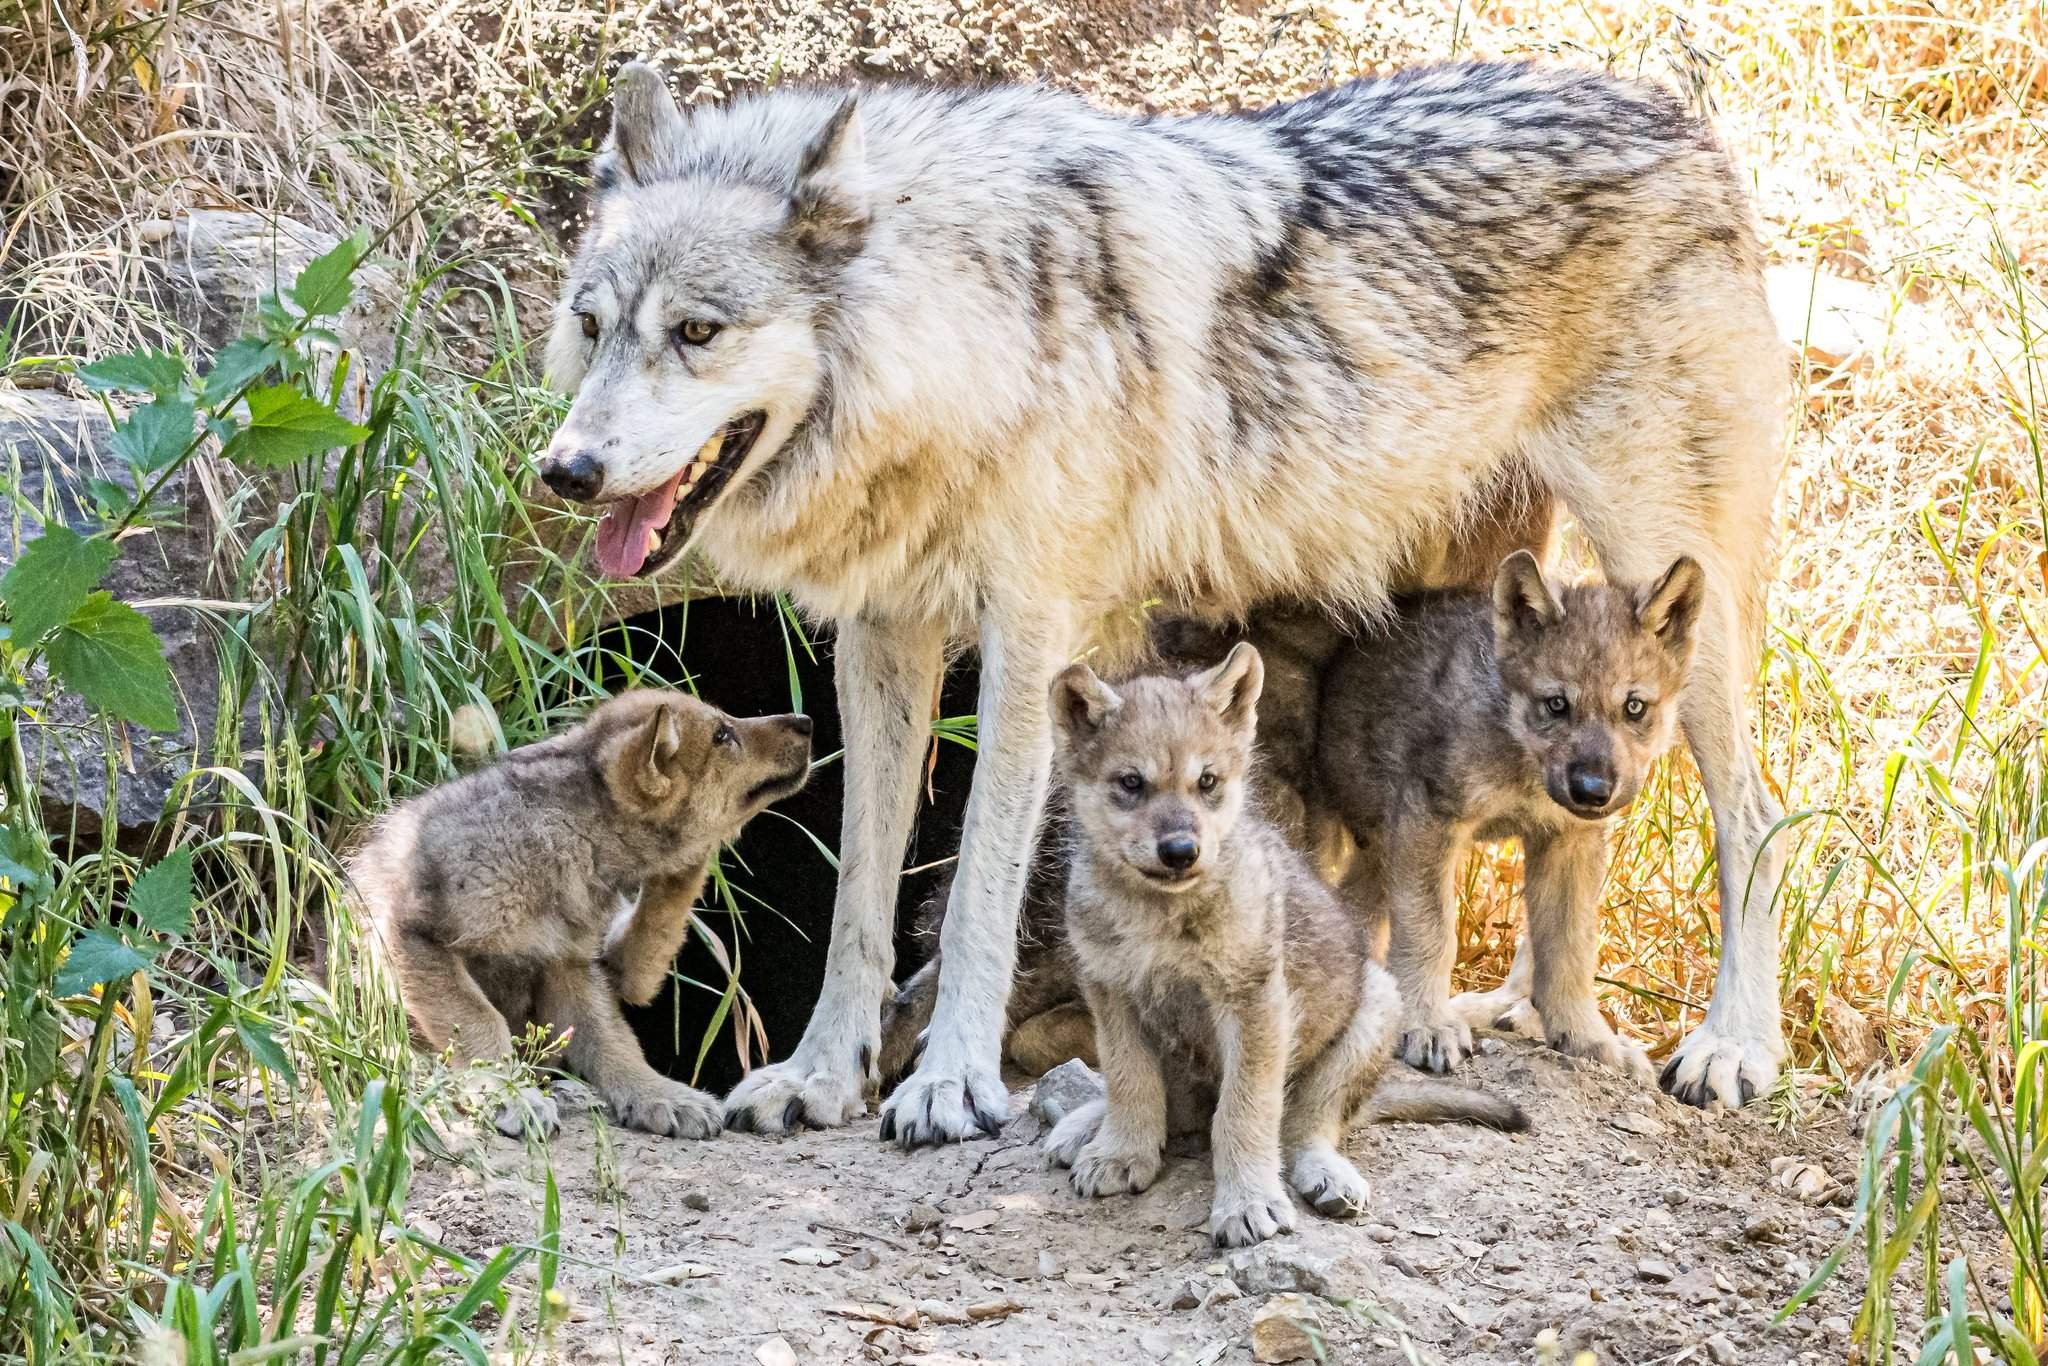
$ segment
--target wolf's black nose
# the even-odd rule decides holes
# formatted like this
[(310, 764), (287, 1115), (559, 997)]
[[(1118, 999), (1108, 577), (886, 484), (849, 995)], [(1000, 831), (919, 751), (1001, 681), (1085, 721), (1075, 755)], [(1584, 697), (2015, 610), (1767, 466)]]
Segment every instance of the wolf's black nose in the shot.
[(808, 715), (792, 715), (787, 722), (788, 726), (799, 735), (809, 737), (813, 732), (813, 721)]
[(550, 455), (540, 462), (539, 471), (541, 479), (556, 494), (571, 501), (586, 502), (595, 498), (601, 491), (604, 481), (603, 470), (589, 452), (577, 452), (565, 458)]
[(1199, 857), (1200, 849), (1198, 841), (1192, 834), (1178, 833), (1161, 837), (1157, 845), (1157, 854), (1162, 864), (1171, 870), (1182, 871), (1192, 866)]
[(1576, 764), (1569, 767), (1567, 774), (1567, 788), (1574, 804), (1588, 808), (1603, 808), (1613, 795), (1614, 785), (1611, 774), (1602, 767)]

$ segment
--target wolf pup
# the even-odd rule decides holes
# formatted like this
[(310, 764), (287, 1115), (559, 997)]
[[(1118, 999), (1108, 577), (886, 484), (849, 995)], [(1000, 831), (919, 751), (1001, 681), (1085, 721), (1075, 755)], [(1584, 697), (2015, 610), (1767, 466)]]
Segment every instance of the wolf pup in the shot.
[[(515, 1031), (532, 1022), (567, 1036), (566, 1065), (594, 1085), (622, 1124), (669, 1136), (710, 1138), (722, 1127), (715, 1098), (659, 1074), (648, 1064), (620, 1009), (620, 997), (642, 1004), (657, 992), (682, 939), (711, 858), (755, 813), (804, 786), (809, 770), (811, 721), (800, 714), (735, 720), (685, 693), (635, 689), (601, 704), (578, 726), (405, 803), (387, 815), (349, 863), (349, 875), (372, 933), (373, 952), (391, 971), (416, 1029), (428, 1044), (466, 1062), (509, 1056)], [(553, 1104), (530, 1092), (497, 1118), (506, 1133), (556, 1126)]]
[[(1519, 551), (1502, 562), (1490, 594), (1441, 594), (1412, 599), (1389, 627), (1342, 651), (1325, 678), (1319, 763), (1323, 796), (1343, 816), (1359, 848), (1345, 886), (1373, 936), (1385, 936), (1387, 961), (1406, 1004), (1397, 1051), (1411, 1065), (1440, 1073), (1454, 1068), (1472, 1052), (1471, 1026), (1504, 1022), (1533, 1006), (1553, 1047), (1650, 1079), (1643, 1050), (1616, 1037), (1595, 1004), (1600, 895), (1607, 863), (1607, 824), (1633, 801), (1649, 765), (1671, 745), (1705, 588), (1699, 565), (1682, 557), (1647, 587), (1592, 583), (1553, 592), (1534, 557)], [(1452, 878), (1472, 841), (1513, 838), (1523, 843), (1528, 930), (1506, 987), (1451, 1000), (1449, 989), (1456, 948)]]
[[(1353, 1216), (1367, 1204), (1368, 1184), (1336, 1145), (1384, 1072), (1400, 1007), (1390, 976), (1366, 958), (1360, 929), (1275, 826), (1247, 806), (1246, 786), (1264, 666), (1255, 647), (1239, 643), (1222, 663), (1186, 679), (1149, 674), (1112, 689), (1083, 664), (1069, 666), (1050, 689), (1058, 758), (1074, 831), (1066, 903), (1068, 938), (1095, 1029), (1108, 1095), (1064, 1117), (1045, 1141), (1050, 1158), (1072, 1168), (1073, 1188), (1086, 1197), (1144, 1190), (1156, 1179), (1168, 1133), (1196, 1128), (1210, 1117), (1215, 1176), (1210, 1231), (1218, 1246), (1243, 1246), (1292, 1227), (1293, 1209), (1281, 1176), (1324, 1215)], [(1484, 1095), (1445, 1088), (1435, 1114), (1407, 1113), (1400, 1118), (1470, 1118), (1512, 1130), (1526, 1126), (1519, 1109)]]

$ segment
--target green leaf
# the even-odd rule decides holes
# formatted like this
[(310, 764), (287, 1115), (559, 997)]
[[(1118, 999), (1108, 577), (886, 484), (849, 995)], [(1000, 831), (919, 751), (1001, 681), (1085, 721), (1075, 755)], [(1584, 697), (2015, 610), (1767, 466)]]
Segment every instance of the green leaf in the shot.
[(33, 832), (20, 826), (0, 826), (0, 877), (8, 881), (15, 896), (21, 901), (32, 901), (50, 892), (54, 888), (49, 873), (49, 851), (47, 845)]
[(148, 966), (149, 958), (104, 928), (87, 931), (72, 945), (68, 956), (56, 974), (55, 989), (59, 996), (75, 995), (97, 985), (126, 978)]
[(346, 309), (352, 297), (352, 276), (368, 246), (367, 229), (360, 229), (301, 270), (289, 293), (292, 301), (308, 317), (337, 315)]
[(176, 393), (185, 377), (185, 365), (182, 356), (170, 351), (147, 348), (108, 356), (77, 369), (78, 378), (93, 391), (139, 391), (164, 396)]
[(9, 608), (13, 639), (18, 649), (32, 646), (51, 630), (68, 620), (85, 602), (115, 559), (116, 547), (111, 541), (83, 538), (67, 526), (53, 523), (24, 549), (18, 561), (0, 582), (0, 593)]
[(113, 447), (125, 462), (141, 474), (160, 470), (182, 456), (191, 445), (194, 437), (194, 406), (190, 401), (180, 398), (160, 398), (134, 410), (117, 427), (113, 436)]
[(149, 728), (166, 731), (175, 729), (178, 721), (168, 668), (158, 640), (146, 617), (102, 591), (92, 595), (51, 639), (47, 649), (48, 660), (59, 678), (93, 707)]
[(369, 435), (366, 429), (346, 421), (333, 408), (286, 384), (254, 389), (247, 396), (248, 416), (245, 427), (226, 443), (223, 453), (230, 462), (261, 468), (277, 468), (339, 445), (352, 444)]
[(237, 1035), (249, 1056), (261, 1066), (284, 1077), (295, 1084), (296, 1075), (289, 1057), (264, 1022), (238, 1013), (235, 1026)]
[(129, 893), (129, 905), (143, 929), (162, 936), (184, 936), (190, 929), (193, 892), (193, 856), (190, 848), (179, 848), (142, 873), (136, 880)]
[(260, 376), (280, 360), (281, 353), (274, 344), (256, 337), (242, 337), (223, 348), (214, 356), (211, 367), (200, 383), (200, 398), (210, 407), (226, 403), (246, 384)]

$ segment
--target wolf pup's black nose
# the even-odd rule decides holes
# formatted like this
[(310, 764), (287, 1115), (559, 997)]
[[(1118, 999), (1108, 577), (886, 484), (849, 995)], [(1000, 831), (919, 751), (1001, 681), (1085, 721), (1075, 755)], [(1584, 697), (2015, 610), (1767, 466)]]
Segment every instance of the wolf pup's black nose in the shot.
[(1574, 804), (1584, 808), (1603, 808), (1613, 795), (1614, 785), (1612, 777), (1604, 768), (1587, 765), (1572, 765), (1567, 772), (1567, 789)]
[(799, 714), (789, 717), (786, 724), (797, 734), (808, 737), (812, 734), (814, 728), (812, 719), (808, 716)]
[(1169, 869), (1183, 872), (1198, 860), (1200, 849), (1196, 838), (1190, 834), (1173, 834), (1161, 838), (1157, 845), (1157, 854), (1162, 864)]
[(539, 471), (542, 481), (559, 496), (570, 501), (585, 502), (592, 500), (600, 493), (604, 482), (603, 470), (588, 452), (577, 452), (565, 458), (549, 456), (540, 461)]

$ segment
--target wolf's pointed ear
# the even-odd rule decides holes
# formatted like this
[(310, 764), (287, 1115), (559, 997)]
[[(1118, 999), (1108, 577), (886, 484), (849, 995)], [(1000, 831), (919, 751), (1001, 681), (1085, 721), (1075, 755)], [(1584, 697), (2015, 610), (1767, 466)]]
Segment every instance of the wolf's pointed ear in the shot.
[(648, 791), (665, 794), (678, 776), (671, 770), (682, 746), (681, 730), (672, 708), (665, 704), (658, 707), (642, 726), (634, 748), (639, 753), (638, 773), (639, 781)]
[(1193, 678), (1191, 682), (1221, 719), (1231, 727), (1248, 729), (1255, 723), (1257, 703), (1263, 688), (1264, 661), (1258, 650), (1248, 642), (1239, 642), (1219, 664)]
[(1121, 697), (1096, 675), (1086, 663), (1078, 662), (1070, 665), (1053, 680), (1049, 692), (1050, 708), (1057, 730), (1066, 734), (1088, 733), (1100, 729), (1122, 705)]
[(791, 193), (789, 221), (799, 246), (811, 257), (836, 265), (858, 254), (864, 242), (870, 218), (870, 202), (865, 150), (857, 98), (850, 93), (844, 97), (806, 147), (798, 163)]
[(1504, 560), (1497, 571), (1493, 587), (1494, 621), (1497, 639), (1504, 640), (1518, 634), (1557, 625), (1564, 620), (1564, 611), (1547, 584), (1540, 565), (1532, 553), (1525, 549), (1515, 551)]
[(688, 123), (658, 71), (648, 63), (632, 62), (622, 67), (612, 82), (613, 116), (611, 131), (594, 165), (596, 187), (601, 193), (623, 182), (646, 185), (659, 178)]
[(1639, 626), (1654, 635), (1674, 653), (1683, 655), (1690, 649), (1694, 630), (1704, 602), (1705, 580), (1701, 566), (1690, 557), (1680, 556), (1656, 583), (1641, 592), (1636, 613)]

